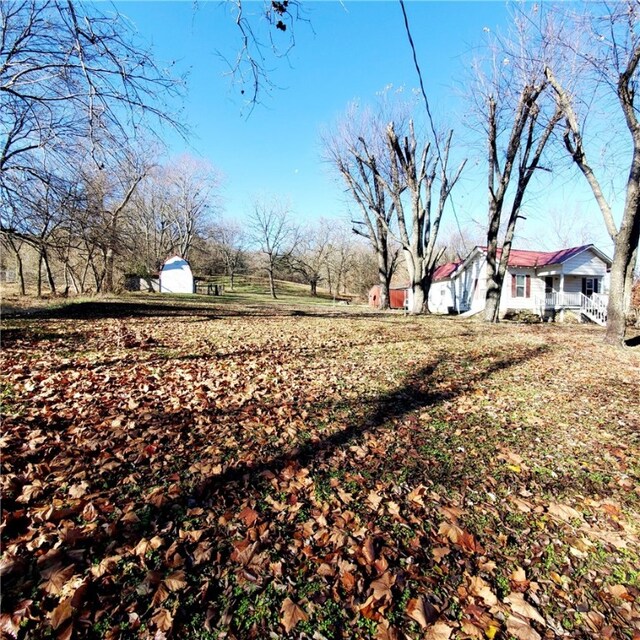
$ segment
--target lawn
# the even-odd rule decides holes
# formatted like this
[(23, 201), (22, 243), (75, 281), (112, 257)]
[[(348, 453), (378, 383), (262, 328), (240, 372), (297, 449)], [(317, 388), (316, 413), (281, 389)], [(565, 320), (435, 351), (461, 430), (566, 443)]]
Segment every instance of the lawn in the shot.
[(133, 297), (71, 305), (3, 320), (1, 361), (2, 435), (2, 629), (5, 636), (25, 638), (414, 638), (441, 639), (640, 638), (640, 349), (615, 350), (602, 344), (603, 329), (585, 325), (485, 325), (477, 321), (373, 312), (354, 307), (250, 304), (237, 295), (228, 299)]

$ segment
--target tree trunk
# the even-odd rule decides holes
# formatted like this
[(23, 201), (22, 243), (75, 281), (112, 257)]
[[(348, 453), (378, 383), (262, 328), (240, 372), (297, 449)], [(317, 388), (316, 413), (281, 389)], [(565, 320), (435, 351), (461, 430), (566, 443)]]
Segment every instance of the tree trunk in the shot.
[(65, 266), (67, 267), (71, 285), (73, 286), (73, 290), (76, 295), (80, 293), (77, 277), (77, 273), (75, 273), (73, 268), (68, 264)]
[(88, 258), (85, 264), (81, 278), (80, 283), (80, 293), (84, 295), (86, 288), (86, 282), (90, 267), (90, 262)]
[(277, 299), (276, 291), (275, 286), (275, 282), (273, 268), (271, 265), (268, 269), (268, 275), (269, 281), (270, 293), (273, 299)]
[(628, 195), (622, 222), (615, 240), (614, 256), (611, 271), (610, 291), (607, 312), (607, 329), (605, 337), (605, 342), (612, 345), (623, 346), (626, 330), (626, 318), (628, 307), (624, 306), (627, 298), (626, 289), (629, 272), (633, 271), (640, 238), (640, 219), (638, 189), (637, 185), (634, 194)]
[(317, 297), (317, 280), (311, 280), (310, 283), (310, 288), (311, 294), (313, 297)]
[(635, 252), (632, 257), (627, 270), (624, 295), (624, 307), (627, 314), (631, 311), (631, 307), (635, 272), (635, 267), (637, 264), (638, 252), (638, 248), (637, 246)]
[(102, 288), (105, 274), (104, 269), (101, 275), (95, 263), (95, 259), (94, 261), (92, 257), (90, 264), (91, 268), (94, 278), (96, 289), (96, 294), (102, 292)]
[(103, 276), (102, 290), (106, 293), (113, 293), (114, 289), (114, 269), (115, 257), (113, 248), (109, 247), (106, 251), (105, 259), (104, 278)]
[(42, 248), (40, 248), (38, 258), (38, 268), (36, 288), (36, 294), (37, 298), (42, 298)]
[(23, 263), (22, 258), (20, 254), (20, 246), (16, 246), (12, 239), (9, 239), (9, 243), (14, 252), (16, 265), (16, 271), (18, 279), (19, 287), (19, 291), (21, 296), (26, 296), (26, 289), (25, 285)]
[(422, 282), (417, 282), (412, 284), (411, 288), (412, 292), (412, 303), (408, 310), (410, 314), (414, 315), (423, 313), (425, 309), (426, 298)]
[(388, 273), (388, 253), (385, 246), (384, 250), (377, 251), (378, 269), (380, 288), (380, 304), (379, 306), (380, 310), (385, 310), (389, 309), (389, 299), (390, 277)]
[(429, 275), (423, 279), (422, 283), (422, 287), (424, 298), (425, 303), (423, 313), (430, 314), (431, 312), (429, 308), (428, 302), (431, 285), (432, 284), (433, 270), (430, 270)]
[(21, 297), (26, 295), (26, 290), (24, 276), (23, 262), (18, 249), (16, 251), (16, 263), (19, 285), (20, 293)]
[(502, 283), (499, 276), (499, 270), (497, 262), (497, 243), (499, 216), (495, 217), (491, 215), (487, 239), (488, 243), (486, 261), (486, 296), (484, 316), (485, 321), (490, 322), (499, 322), (499, 311)]
[[(406, 263), (409, 279), (409, 285), (412, 295), (410, 303), (408, 307), (408, 312), (413, 315), (417, 315), (423, 313), (425, 306), (425, 299), (420, 266), (416, 267), (417, 248), (414, 247), (410, 249), (403, 249), (405, 256), (405, 265)], [(421, 258), (417, 258), (418, 263)]]
[(47, 279), (51, 294), (56, 295), (57, 292), (55, 282), (46, 250), (47, 249), (43, 249), (42, 258), (45, 268)]

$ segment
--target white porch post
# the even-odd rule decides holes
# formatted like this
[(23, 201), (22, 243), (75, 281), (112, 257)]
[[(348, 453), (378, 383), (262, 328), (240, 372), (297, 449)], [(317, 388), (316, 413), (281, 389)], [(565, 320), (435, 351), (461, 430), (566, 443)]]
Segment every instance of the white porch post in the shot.
[(560, 321), (564, 323), (564, 315), (565, 311), (564, 304), (564, 265), (561, 265), (559, 292), (560, 296), (561, 311), (560, 312)]

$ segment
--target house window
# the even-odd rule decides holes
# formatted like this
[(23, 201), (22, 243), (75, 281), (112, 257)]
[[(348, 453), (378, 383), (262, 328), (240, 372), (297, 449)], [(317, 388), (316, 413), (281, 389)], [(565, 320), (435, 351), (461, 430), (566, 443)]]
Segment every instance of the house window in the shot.
[(590, 297), (595, 293), (599, 293), (599, 278), (594, 278), (588, 277), (582, 279), (582, 292), (585, 296)]
[(530, 275), (518, 274), (514, 274), (512, 277), (512, 288), (511, 292), (512, 298), (530, 298)]

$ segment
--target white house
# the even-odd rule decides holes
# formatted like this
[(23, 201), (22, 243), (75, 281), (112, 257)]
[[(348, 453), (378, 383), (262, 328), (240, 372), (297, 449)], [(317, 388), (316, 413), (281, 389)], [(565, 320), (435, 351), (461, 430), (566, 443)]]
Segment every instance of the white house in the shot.
[(194, 278), (189, 264), (185, 259), (178, 256), (173, 256), (165, 261), (160, 272), (160, 293), (194, 293)]
[[(511, 250), (500, 301), (500, 314), (505, 315), (509, 311), (531, 311), (545, 318), (555, 318), (558, 313), (562, 319), (565, 310), (572, 310), (602, 324), (606, 321), (606, 311), (608, 287), (608, 273), (612, 261), (593, 244), (550, 252)], [(442, 265), (436, 269), (429, 295), (429, 309), (437, 313), (476, 313), (484, 310), (486, 293), (486, 247), (475, 247), (463, 261)]]

